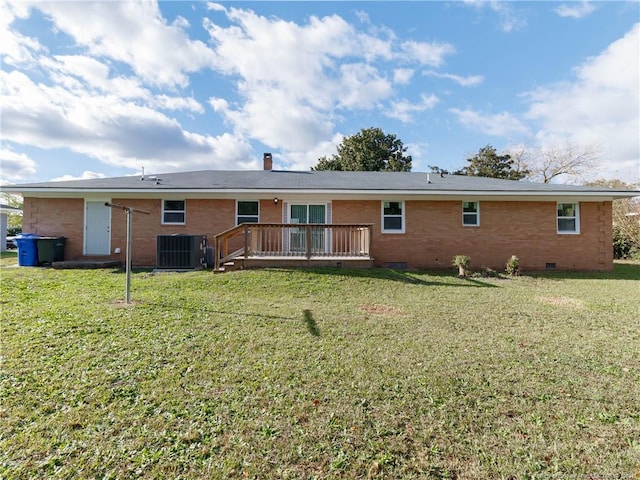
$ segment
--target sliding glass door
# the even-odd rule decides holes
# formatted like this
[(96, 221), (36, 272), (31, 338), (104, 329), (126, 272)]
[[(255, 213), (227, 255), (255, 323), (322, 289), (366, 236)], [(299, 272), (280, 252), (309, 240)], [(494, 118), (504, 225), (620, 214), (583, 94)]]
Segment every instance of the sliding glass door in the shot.
[[(311, 233), (311, 253), (325, 253), (327, 246), (327, 236), (325, 232), (325, 228), (317, 227), (313, 227), (309, 229), (305, 227), (293, 227), (290, 231), (290, 252), (303, 253), (307, 251), (307, 232)], [(326, 204), (290, 204), (289, 209), (289, 223), (298, 224), (326, 224)]]

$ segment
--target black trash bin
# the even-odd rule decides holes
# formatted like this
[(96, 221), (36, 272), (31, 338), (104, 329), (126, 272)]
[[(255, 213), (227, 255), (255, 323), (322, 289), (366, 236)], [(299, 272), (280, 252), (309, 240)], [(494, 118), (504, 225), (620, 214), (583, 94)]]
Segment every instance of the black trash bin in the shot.
[(64, 237), (40, 237), (36, 239), (38, 252), (38, 260), (40, 264), (51, 264), (55, 262), (64, 260), (64, 250), (66, 238)]

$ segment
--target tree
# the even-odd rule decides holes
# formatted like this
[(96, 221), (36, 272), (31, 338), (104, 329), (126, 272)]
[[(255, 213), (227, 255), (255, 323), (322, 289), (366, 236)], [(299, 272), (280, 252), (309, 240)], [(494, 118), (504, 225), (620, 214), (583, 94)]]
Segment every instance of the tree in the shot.
[(442, 175), (446, 174), (450, 174), (450, 171), (446, 169), (444, 169), (436, 165), (428, 165), (428, 166), (430, 169), (431, 173), (434, 173)]
[[(8, 214), (7, 229), (7, 234), (14, 235), (22, 232), (22, 214)], [(4, 192), (0, 192), (1, 203), (14, 207), (21, 209), (23, 208), (23, 202), (22, 197)]]
[(330, 158), (324, 156), (320, 158), (316, 166), (312, 170), (366, 171), (410, 171), (412, 167), (412, 157), (404, 154), (407, 149), (395, 134), (386, 134), (379, 128), (362, 129), (359, 133), (344, 138), (337, 148), (337, 153)]
[[(612, 207), (613, 233), (614, 258), (629, 258), (640, 257), (640, 204), (633, 199), (628, 198), (614, 200)], [(612, 180), (599, 180), (587, 183), (590, 186), (596, 186), (617, 189), (629, 189), (640, 188), (640, 185), (629, 184), (617, 179)]]
[(467, 159), (468, 165), (453, 173), (472, 176), (488, 177), (515, 180), (520, 180), (526, 176), (528, 171), (514, 168), (514, 161), (509, 154), (498, 155), (495, 148), (488, 144), (486, 147), (482, 147), (474, 157)]
[(552, 179), (562, 176), (580, 177), (590, 170), (600, 156), (600, 148), (594, 144), (579, 144), (568, 142), (564, 144), (556, 144), (548, 146), (527, 147), (521, 146), (516, 147), (509, 152), (512, 156), (522, 162), (524, 169), (529, 171), (527, 178), (537, 182), (550, 183)]

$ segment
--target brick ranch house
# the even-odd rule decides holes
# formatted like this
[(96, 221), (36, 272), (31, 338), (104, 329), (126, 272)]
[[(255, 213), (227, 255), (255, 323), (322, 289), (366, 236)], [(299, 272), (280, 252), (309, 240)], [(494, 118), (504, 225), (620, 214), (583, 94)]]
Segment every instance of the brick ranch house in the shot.
[(4, 186), (2, 190), (23, 195), (23, 232), (47, 236), (66, 236), (65, 260), (101, 259), (125, 261), (127, 230), (126, 213), (104, 205), (108, 202), (148, 212), (132, 214), (132, 264), (136, 266), (162, 266), (160, 239), (205, 235), (216, 269), (230, 261), (243, 262), (245, 266), (282, 265), (351, 265), (402, 268), (451, 268), (451, 259), (458, 254), (471, 256), (471, 268), (489, 267), (502, 270), (510, 255), (517, 255), (524, 270), (548, 269), (606, 271), (613, 269), (612, 236), (612, 200), (640, 196), (640, 191), (613, 190), (596, 187), (544, 184), (476, 177), (406, 172), (273, 171), (271, 154), (265, 154), (263, 171), (202, 171)]

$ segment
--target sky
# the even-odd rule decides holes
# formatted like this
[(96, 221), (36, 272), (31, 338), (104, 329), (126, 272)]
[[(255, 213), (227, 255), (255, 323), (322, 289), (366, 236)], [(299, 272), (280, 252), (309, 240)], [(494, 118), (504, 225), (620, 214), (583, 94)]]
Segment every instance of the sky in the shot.
[(0, 98), (0, 184), (73, 179), (166, 173), (177, 171), (262, 169), (263, 152), (272, 152), (275, 170), (308, 170), (323, 156), (331, 156), (344, 137), (374, 126), (398, 137), (413, 159), (413, 171), (429, 171), (432, 164), (451, 171), (458, 168), (487, 144), (504, 153), (523, 145), (526, 151), (570, 145), (596, 148), (600, 157), (585, 179), (616, 178), (630, 183), (640, 181), (640, 1), (497, 2), (493, 1), (294, 2), (104, 1), (0, 1)]

